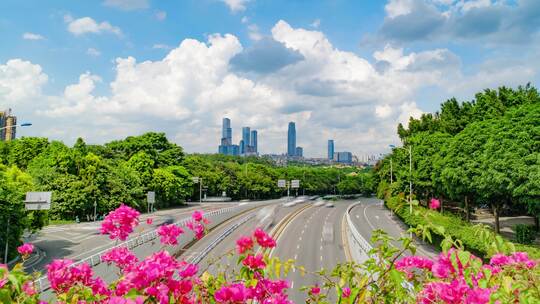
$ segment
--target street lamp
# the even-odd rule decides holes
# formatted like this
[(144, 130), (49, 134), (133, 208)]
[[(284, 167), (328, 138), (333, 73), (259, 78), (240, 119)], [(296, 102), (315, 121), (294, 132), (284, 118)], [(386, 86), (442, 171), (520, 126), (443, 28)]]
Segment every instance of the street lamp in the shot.
[(1, 127), (0, 126), (0, 130), (6, 129), (8, 128), (19, 127), (23, 127), (32, 126), (32, 123), (28, 122), (24, 123), (22, 123), (18, 125), (9, 126)]
[[(409, 183), (410, 193), (409, 198), (410, 214), (412, 214), (412, 170), (412, 146), (413, 145), (409, 144)], [(392, 181), (392, 159), (391, 157), (391, 183)], [(390, 145), (390, 147), (393, 149), (397, 147), (394, 145)]]

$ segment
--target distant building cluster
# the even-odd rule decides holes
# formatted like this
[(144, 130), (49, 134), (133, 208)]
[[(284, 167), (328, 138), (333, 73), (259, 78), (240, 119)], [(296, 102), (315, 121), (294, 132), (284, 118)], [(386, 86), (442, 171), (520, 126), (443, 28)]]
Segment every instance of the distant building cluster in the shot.
[(232, 133), (231, 120), (228, 118), (223, 118), (222, 125), (222, 134), (221, 143), (219, 146), (218, 151), (220, 154), (236, 156), (245, 156), (258, 155), (258, 132), (255, 130), (251, 130), (250, 127), (242, 127), (242, 138), (238, 145), (233, 144), (232, 137)]
[(339, 163), (349, 164), (353, 163), (353, 157), (352, 153), (347, 151), (341, 152), (335, 152), (334, 142), (335, 141), (331, 139), (329, 140), (328, 141), (328, 160)]
[(0, 140), (3, 141), (8, 141), (12, 140), (16, 138), (16, 133), (17, 117), (11, 114), (11, 109), (9, 109), (4, 111), (0, 111)]

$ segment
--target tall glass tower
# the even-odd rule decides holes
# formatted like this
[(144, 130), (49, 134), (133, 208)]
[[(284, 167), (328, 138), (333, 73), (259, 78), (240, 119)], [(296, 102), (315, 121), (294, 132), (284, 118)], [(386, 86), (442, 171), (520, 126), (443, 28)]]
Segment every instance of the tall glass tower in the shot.
[(288, 136), (287, 155), (290, 156), (295, 156), (296, 150), (296, 134), (295, 123), (293, 122), (289, 122), (288, 127)]
[(334, 158), (334, 140), (328, 140), (328, 158), (329, 160), (333, 160)]
[(251, 140), (250, 144), (251, 148), (252, 146), (253, 152), (257, 153), (258, 151), (258, 146), (257, 148), (258, 143), (257, 140), (257, 136), (258, 134), (256, 130), (252, 130), (251, 132), (251, 136), (250, 140)]
[(232, 133), (231, 122), (229, 118), (223, 118), (222, 135), (222, 144), (225, 145), (231, 145), (232, 143)]
[(246, 147), (250, 146), (251, 141), (250, 140), (250, 127), (243, 127), (242, 130), (242, 138), (244, 145), (244, 151), (240, 153), (244, 153), (248, 152), (249, 149)]

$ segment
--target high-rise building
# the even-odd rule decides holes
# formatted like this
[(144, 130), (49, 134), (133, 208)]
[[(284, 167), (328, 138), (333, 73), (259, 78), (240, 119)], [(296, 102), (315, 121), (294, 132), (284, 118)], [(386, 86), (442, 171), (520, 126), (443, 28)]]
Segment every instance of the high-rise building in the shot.
[(241, 149), (240, 153), (243, 154), (249, 153), (251, 149), (249, 148), (250, 144), (250, 127), (243, 127), (242, 130), (242, 139), (244, 147), (243, 146), (243, 150), (241, 146), (240, 151)]
[(239, 153), (241, 154), (245, 154), (247, 149), (246, 150), (246, 146), (244, 140), (240, 140), (239, 145)]
[(328, 140), (328, 158), (329, 160), (333, 160), (334, 158), (334, 140)]
[(229, 145), (233, 144), (232, 143), (232, 133), (231, 122), (229, 118), (223, 118), (222, 127), (222, 144)]
[(298, 157), (303, 157), (303, 148), (301, 147), (296, 147), (295, 152), (295, 156)]
[(258, 134), (256, 130), (252, 130), (251, 132), (250, 143), (251, 148), (252, 146), (253, 152), (257, 153), (258, 151), (258, 147), (257, 136)]
[(335, 160), (340, 163), (352, 163), (352, 153), (350, 152), (337, 152), (336, 155), (337, 156)]
[(295, 123), (293, 122), (289, 122), (288, 126), (287, 155), (290, 156), (295, 156), (296, 150), (296, 134)]
[(9, 109), (5, 111), (0, 111), (0, 140), (4, 141), (8, 141), (12, 140), (16, 138), (16, 130), (17, 118), (11, 114), (11, 109)]

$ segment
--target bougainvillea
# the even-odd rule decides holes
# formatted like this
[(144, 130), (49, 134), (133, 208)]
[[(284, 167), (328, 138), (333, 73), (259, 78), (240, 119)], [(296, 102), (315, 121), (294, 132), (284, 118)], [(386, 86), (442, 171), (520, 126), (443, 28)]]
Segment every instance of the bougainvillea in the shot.
[(100, 233), (104, 234), (108, 234), (111, 240), (112, 239), (126, 240), (129, 235), (139, 223), (139, 219), (140, 213), (136, 210), (128, 206), (121, 204), (121, 206), (115, 210), (110, 212), (105, 218), (101, 225)]

